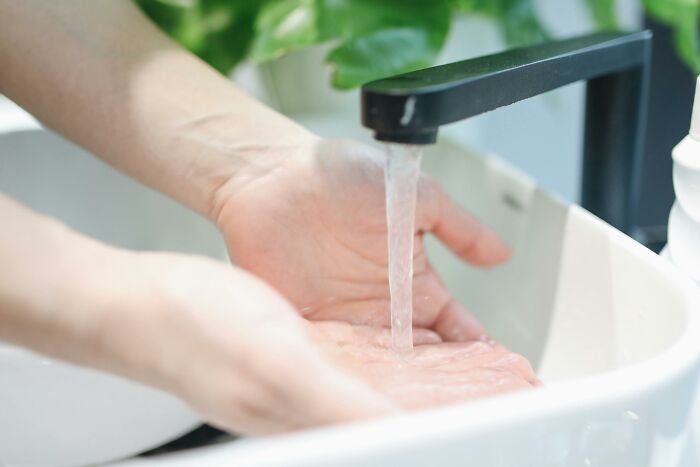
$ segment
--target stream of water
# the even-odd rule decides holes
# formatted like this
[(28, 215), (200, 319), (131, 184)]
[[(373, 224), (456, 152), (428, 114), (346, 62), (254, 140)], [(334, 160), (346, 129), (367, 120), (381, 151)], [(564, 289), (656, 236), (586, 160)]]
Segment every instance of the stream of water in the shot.
[(392, 350), (403, 357), (413, 353), (412, 311), (413, 245), (414, 241), (416, 197), (422, 151), (420, 146), (393, 144), (387, 144), (385, 165), (386, 209), (388, 231), (389, 273)]

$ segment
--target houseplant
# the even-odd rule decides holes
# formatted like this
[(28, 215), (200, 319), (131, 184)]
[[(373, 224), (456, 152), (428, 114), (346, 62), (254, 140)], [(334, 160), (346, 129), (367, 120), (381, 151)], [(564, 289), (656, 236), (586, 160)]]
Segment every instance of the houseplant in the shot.
[[(444, 44), (454, 16), (465, 14), (485, 16), (498, 23), (508, 46), (526, 45), (546, 40), (550, 35), (539, 16), (533, 0), (226, 0), (135, 0), (157, 24), (178, 41), (223, 73), (228, 73), (245, 58), (260, 62), (270, 61), (292, 50), (301, 49), (321, 43), (331, 43), (332, 47), (325, 60), (333, 67), (332, 84), (337, 89), (350, 89), (370, 80), (432, 65)], [(695, 73), (700, 73), (700, 0), (640, 0), (646, 13), (674, 29), (676, 51)], [(616, 0), (580, 0), (587, 5), (597, 25), (602, 29), (615, 29), (618, 25), (615, 14)]]

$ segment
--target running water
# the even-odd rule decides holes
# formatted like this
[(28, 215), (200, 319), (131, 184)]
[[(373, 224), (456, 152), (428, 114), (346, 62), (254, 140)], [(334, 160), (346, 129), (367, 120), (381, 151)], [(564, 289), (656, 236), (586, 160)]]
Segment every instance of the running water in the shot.
[(388, 230), (389, 272), (392, 348), (398, 355), (407, 356), (413, 353), (412, 312), (413, 242), (414, 243), (416, 195), (422, 151), (420, 146), (393, 144), (387, 144), (386, 149), (387, 156), (385, 163), (386, 210)]

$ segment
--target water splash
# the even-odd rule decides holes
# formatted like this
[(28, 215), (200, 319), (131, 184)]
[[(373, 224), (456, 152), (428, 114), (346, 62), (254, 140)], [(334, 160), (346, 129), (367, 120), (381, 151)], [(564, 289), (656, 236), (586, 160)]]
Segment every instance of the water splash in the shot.
[(391, 304), (391, 326), (392, 350), (403, 356), (411, 355), (413, 350), (412, 313), (413, 244), (414, 240), (416, 196), (422, 150), (420, 146), (393, 144), (387, 144), (385, 165), (386, 209), (388, 232), (389, 270), (389, 281)]

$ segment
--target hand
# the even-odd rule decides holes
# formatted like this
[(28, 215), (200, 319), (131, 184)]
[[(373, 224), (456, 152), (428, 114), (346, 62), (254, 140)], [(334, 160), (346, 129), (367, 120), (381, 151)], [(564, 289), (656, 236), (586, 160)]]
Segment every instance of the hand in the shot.
[[(258, 167), (236, 176), (218, 190), (215, 213), (216, 221), (224, 235), (232, 258), (240, 266), (263, 278), (285, 295), (305, 317), (314, 320), (335, 320), (371, 325), (389, 326), (389, 298), (387, 264), (387, 235), (384, 198), (383, 153), (360, 143), (312, 140), (284, 158), (267, 154), (265, 159), (275, 161), (274, 169), (262, 170)], [(477, 266), (490, 267), (508, 259), (509, 251), (499, 239), (456, 205), (429, 176), (421, 175), (418, 188), (414, 256), (414, 327), (433, 329), (446, 341), (465, 341), (480, 338), (486, 331), (449, 293), (428, 261), (423, 244), (423, 234), (433, 233), (461, 258)]]
[(108, 302), (113, 307), (101, 328), (98, 366), (161, 388), (180, 396), (212, 423), (224, 429), (245, 434), (265, 434), (373, 417), (397, 410), (395, 405), (364, 382), (339, 368), (323, 355), (310, 337), (306, 321), (297, 314), (289, 303), (269, 286), (246, 272), (205, 259), (180, 255), (148, 253), (110, 269), (124, 272), (118, 281), (118, 290), (128, 292)]
[(120, 279), (120, 290), (128, 290), (129, 294), (116, 301), (120, 313), (107, 315), (114, 319), (105, 321), (100, 346), (106, 362), (117, 361), (123, 366), (111, 369), (172, 392), (188, 402), (213, 424), (238, 433), (263, 434), (356, 420), (388, 414), (401, 409), (421, 409), (530, 387), (538, 383), (527, 361), (495, 344), (486, 342), (446, 343), (433, 331), (420, 328), (414, 335), (416, 357), (406, 362), (389, 350), (390, 330), (330, 321), (310, 322), (299, 316), (288, 302), (269, 286), (247, 272), (205, 259), (181, 255), (144, 253), (114, 269), (130, 272), (134, 280)]
[(338, 322), (315, 322), (314, 326), (321, 337), (316, 340), (337, 363), (391, 399), (403, 409), (421, 409), (444, 404), (465, 401), (541, 385), (527, 360), (522, 356), (509, 352), (494, 342), (443, 343), (437, 334), (429, 330), (417, 329), (414, 335), (414, 356), (406, 361), (390, 350), (390, 330)]

